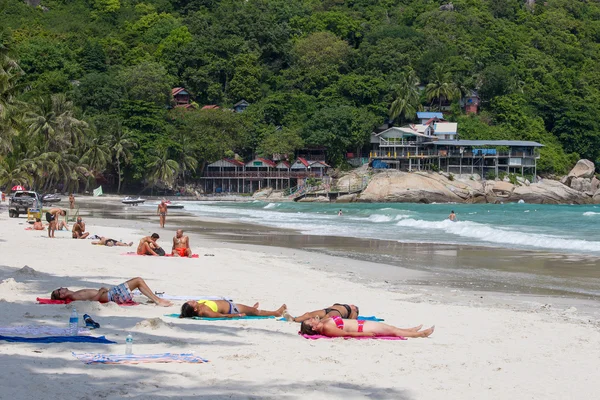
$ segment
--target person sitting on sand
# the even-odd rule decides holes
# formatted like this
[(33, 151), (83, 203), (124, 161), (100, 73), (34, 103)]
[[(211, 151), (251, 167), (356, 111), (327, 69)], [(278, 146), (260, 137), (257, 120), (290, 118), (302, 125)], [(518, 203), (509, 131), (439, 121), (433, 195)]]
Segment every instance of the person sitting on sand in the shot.
[(221, 317), (230, 318), (248, 316), (282, 316), (287, 306), (284, 303), (278, 310), (272, 311), (258, 310), (259, 303), (254, 304), (252, 307), (226, 300), (203, 300), (194, 301), (192, 300), (182, 304), (180, 318), (202, 317), (215, 318)]
[[(66, 215), (66, 211), (59, 208), (51, 208), (46, 214), (46, 219), (49, 224), (48, 227), (48, 237), (55, 238), (54, 234), (56, 229), (57, 229), (58, 224), (57, 223), (59, 215), (65, 216)], [(61, 228), (62, 228), (62, 224), (61, 223)], [(64, 221), (62, 223), (65, 224)]]
[(114, 239), (104, 237), (100, 237), (100, 239), (91, 243), (93, 245), (102, 245), (110, 247), (117, 246), (129, 246), (129, 247), (133, 245), (133, 242), (127, 243), (121, 242)]
[(176, 236), (173, 238), (172, 255), (176, 257), (185, 257), (192, 258), (192, 253), (191, 249), (189, 245), (189, 240), (188, 236), (184, 236), (182, 228), (176, 231)]
[(336, 316), (340, 317), (344, 319), (357, 319), (359, 314), (359, 310), (357, 306), (345, 304), (336, 303), (331, 306), (323, 309), (305, 313), (298, 317), (294, 317), (287, 313), (287, 309), (283, 316), (286, 320), (296, 322), (302, 322), (311, 318), (318, 317), (321, 319), (328, 317)]
[(379, 322), (360, 320), (343, 319), (337, 315), (329, 318), (322, 319), (315, 317), (302, 321), (300, 333), (306, 335), (321, 335), (331, 337), (367, 337), (382, 336), (409, 337), (428, 337), (434, 332), (434, 326), (421, 331), (422, 325), (416, 327), (403, 329)]
[(141, 239), (138, 246), (137, 251), (137, 255), (146, 255), (159, 256), (156, 251), (161, 247), (155, 242), (160, 238), (157, 233), (153, 233), (151, 236), (147, 236)]
[(33, 230), (44, 230), (44, 227), (42, 222), (40, 218), (36, 218), (36, 219), (33, 225)]
[(73, 225), (72, 232), (72, 237), (75, 239), (84, 239), (88, 237), (89, 236), (89, 232), (85, 232), (85, 222), (83, 222), (82, 217), (77, 217), (77, 222)]
[(108, 302), (114, 302), (118, 304), (127, 303), (133, 301), (132, 291), (138, 289), (148, 298), (158, 305), (165, 307), (173, 305), (170, 301), (158, 298), (148, 286), (142, 278), (136, 277), (110, 289), (103, 287), (99, 289), (83, 289), (76, 291), (72, 291), (67, 288), (58, 288), (51, 292), (51, 300), (91, 301)]

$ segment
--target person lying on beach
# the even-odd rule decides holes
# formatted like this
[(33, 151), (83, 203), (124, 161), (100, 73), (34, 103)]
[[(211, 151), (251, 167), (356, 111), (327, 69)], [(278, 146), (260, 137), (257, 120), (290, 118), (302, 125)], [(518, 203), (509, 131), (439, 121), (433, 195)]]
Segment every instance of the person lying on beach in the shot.
[(172, 255), (176, 257), (186, 257), (192, 258), (192, 253), (191, 249), (189, 245), (189, 240), (188, 236), (184, 236), (182, 228), (176, 231), (176, 236), (173, 238)]
[(329, 318), (322, 319), (315, 317), (309, 319), (302, 322), (300, 333), (306, 335), (321, 335), (331, 337), (371, 337), (375, 336), (416, 337), (428, 337), (433, 333), (435, 326), (421, 331), (422, 325), (416, 327), (403, 329), (379, 322), (359, 320), (355, 320), (343, 319), (337, 315)]
[(81, 217), (77, 217), (77, 221), (73, 226), (72, 233), (72, 237), (75, 239), (84, 239), (88, 237), (89, 236), (89, 232), (85, 232), (85, 221), (84, 223)]
[(336, 303), (331, 306), (323, 309), (305, 313), (298, 317), (293, 317), (286, 311), (283, 316), (287, 321), (302, 322), (311, 318), (318, 317), (321, 319), (328, 317), (336, 316), (340, 317), (344, 319), (357, 319), (359, 314), (359, 310), (357, 306), (345, 304)]
[(127, 303), (133, 301), (132, 291), (138, 289), (148, 298), (158, 305), (165, 307), (171, 306), (173, 302), (158, 298), (141, 277), (136, 277), (109, 289), (102, 287), (99, 289), (83, 289), (76, 291), (72, 291), (67, 288), (58, 288), (51, 292), (51, 300), (91, 301), (112, 302), (119, 304)]
[(180, 318), (204, 317), (213, 318), (220, 318), (218, 317), (230, 318), (248, 316), (282, 316), (286, 308), (284, 303), (278, 310), (272, 311), (258, 310), (259, 303), (254, 304), (252, 307), (245, 305), (224, 300), (200, 300), (196, 301), (192, 300), (182, 304)]
[(33, 225), (33, 230), (44, 230), (44, 226), (40, 218), (36, 218), (36, 219)]
[[(58, 225), (57, 223), (59, 215), (66, 216), (66, 211), (59, 208), (51, 208), (46, 214), (46, 219), (49, 224), (48, 227), (48, 237), (54, 238), (55, 229), (56, 230)], [(61, 226), (66, 223), (63, 220)]]
[(133, 245), (133, 242), (127, 243), (121, 242), (114, 239), (104, 237), (100, 237), (100, 239), (91, 243), (93, 245), (102, 245), (110, 247), (117, 246), (129, 246), (129, 247)]
[(157, 233), (153, 233), (151, 236), (147, 236), (141, 239), (138, 246), (137, 251), (137, 255), (143, 255), (160, 256), (157, 253), (158, 249), (162, 250), (156, 242), (160, 237)]

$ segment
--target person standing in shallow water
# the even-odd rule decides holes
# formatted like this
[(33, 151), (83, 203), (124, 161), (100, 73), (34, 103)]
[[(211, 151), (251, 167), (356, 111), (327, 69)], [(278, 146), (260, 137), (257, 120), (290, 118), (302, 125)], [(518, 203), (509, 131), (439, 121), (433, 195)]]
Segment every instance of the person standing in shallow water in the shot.
[(70, 209), (74, 209), (75, 207), (75, 199), (73, 193), (72, 193), (69, 195), (69, 199)]
[(449, 220), (453, 222), (456, 222), (456, 215), (454, 211), (455, 210), (452, 210), (450, 215), (448, 217)]
[(160, 217), (160, 227), (163, 229), (166, 221), (167, 209), (168, 209), (167, 205), (164, 200), (162, 200), (157, 209), (157, 213)]
[(340, 209), (338, 213), (338, 216), (342, 216), (343, 214), (342, 210)]

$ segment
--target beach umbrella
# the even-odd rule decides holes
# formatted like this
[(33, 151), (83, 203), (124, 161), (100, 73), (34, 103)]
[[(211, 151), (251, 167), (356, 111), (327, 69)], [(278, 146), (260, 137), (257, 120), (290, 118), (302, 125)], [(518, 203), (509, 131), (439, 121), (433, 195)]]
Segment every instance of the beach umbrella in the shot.
[(12, 191), (21, 191), (26, 190), (23, 186), (19, 185), (17, 185), (12, 187)]

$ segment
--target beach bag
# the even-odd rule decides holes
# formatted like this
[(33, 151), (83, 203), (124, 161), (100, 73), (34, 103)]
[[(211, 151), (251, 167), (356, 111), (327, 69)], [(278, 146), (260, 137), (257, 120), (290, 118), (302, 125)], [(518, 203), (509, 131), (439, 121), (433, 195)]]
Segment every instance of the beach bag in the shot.
[(161, 247), (159, 247), (154, 250), (156, 254), (158, 254), (160, 256), (165, 256), (166, 253), (165, 252), (163, 248)]

